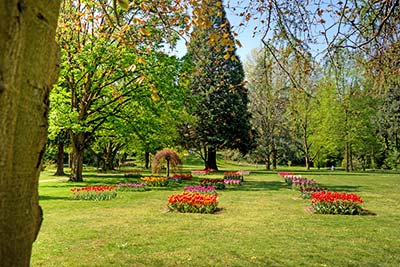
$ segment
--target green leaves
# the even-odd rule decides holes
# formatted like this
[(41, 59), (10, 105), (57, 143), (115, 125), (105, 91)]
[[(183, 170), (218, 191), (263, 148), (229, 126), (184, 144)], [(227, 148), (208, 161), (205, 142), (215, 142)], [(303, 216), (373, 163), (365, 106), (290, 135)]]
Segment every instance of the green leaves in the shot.
[(128, 0), (117, 0), (117, 1), (121, 8), (126, 10), (130, 7), (129, 6), (130, 1)]

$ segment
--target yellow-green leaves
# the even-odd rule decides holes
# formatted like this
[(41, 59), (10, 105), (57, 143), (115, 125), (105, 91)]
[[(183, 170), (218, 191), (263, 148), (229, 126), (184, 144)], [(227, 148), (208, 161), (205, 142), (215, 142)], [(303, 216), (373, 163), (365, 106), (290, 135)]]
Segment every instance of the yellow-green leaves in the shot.
[(119, 5), (120, 5), (121, 8), (127, 10), (129, 7), (129, 2), (131, 1), (127, 0), (117, 0)]
[(144, 28), (140, 28), (139, 31), (142, 35), (146, 36), (150, 36), (150, 32)]

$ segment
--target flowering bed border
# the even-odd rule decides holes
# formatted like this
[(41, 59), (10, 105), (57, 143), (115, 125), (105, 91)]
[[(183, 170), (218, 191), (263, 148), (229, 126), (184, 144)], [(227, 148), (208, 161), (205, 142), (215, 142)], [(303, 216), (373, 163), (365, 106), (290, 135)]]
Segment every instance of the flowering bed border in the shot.
[(71, 198), (74, 200), (91, 200), (98, 201), (109, 200), (117, 197), (116, 187), (118, 187), (116, 185), (112, 186), (103, 185), (99, 186), (88, 186), (80, 188), (71, 188), (70, 190), (73, 194)]
[(132, 191), (141, 192), (151, 190), (147, 187), (149, 186), (145, 183), (119, 183), (117, 186), (117, 190), (120, 191)]
[(336, 192), (325, 191), (321, 192), (315, 192), (311, 194), (312, 200), (312, 206), (316, 213), (321, 214), (331, 214), (354, 215), (361, 215), (365, 213), (365, 211), (361, 205), (364, 202), (359, 195), (348, 193), (342, 193)]
[(278, 174), (284, 179), (286, 183), (292, 187), (292, 189), (299, 189), (301, 198), (306, 199), (312, 199), (311, 207), (316, 214), (330, 214), (353, 215), (361, 215), (374, 214), (362, 208), (362, 203), (364, 202), (361, 197), (355, 194), (349, 193), (332, 192), (325, 188), (321, 188), (315, 180), (302, 177), (290, 172), (279, 172)]
[(168, 197), (168, 201), (167, 203), (169, 210), (174, 211), (185, 213), (206, 213), (210, 214), (215, 212), (217, 210), (218, 202), (217, 198), (217, 194), (204, 194), (197, 192), (184, 192), (177, 194), (173, 194)]
[(156, 187), (167, 187), (169, 182), (167, 178), (163, 177), (144, 177), (140, 179), (149, 186)]

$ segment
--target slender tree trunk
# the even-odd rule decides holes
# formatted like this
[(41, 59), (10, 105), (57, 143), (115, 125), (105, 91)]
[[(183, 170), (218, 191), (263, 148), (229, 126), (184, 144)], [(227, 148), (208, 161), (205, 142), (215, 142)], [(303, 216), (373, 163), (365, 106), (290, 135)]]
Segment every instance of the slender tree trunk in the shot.
[(271, 164), (270, 155), (269, 153), (266, 159), (266, 168), (267, 170), (271, 170)]
[(165, 177), (169, 178), (170, 174), (170, 160), (168, 159), (166, 159), (167, 163), (167, 176)]
[(150, 153), (149, 151), (145, 151), (145, 169), (149, 169), (150, 165)]
[(303, 144), (305, 156), (305, 160), (306, 168), (307, 171), (310, 170), (310, 162), (311, 164), (310, 154), (309, 150), (310, 150), (308, 141), (307, 126), (308, 125), (307, 122), (303, 125)]
[(354, 169), (353, 162), (352, 147), (350, 143), (349, 148), (349, 165), (350, 171), (353, 171)]
[(216, 158), (216, 149), (209, 147), (207, 153), (206, 169), (210, 170), (210, 169), (214, 170), (218, 170), (218, 168)]
[(277, 169), (277, 152), (278, 151), (274, 150), (272, 152), (272, 169), (275, 170)]
[(349, 145), (346, 141), (345, 146), (345, 171), (348, 172), (349, 172), (349, 158), (350, 160), (349, 151)]
[(204, 151), (204, 158), (202, 155), (202, 157), (204, 161), (205, 168), (207, 171), (208, 167), (208, 164), (207, 166), (208, 162), (208, 151), (207, 146), (204, 145), (203, 149)]
[(71, 159), (71, 172), (69, 180), (71, 181), (78, 182), (83, 182), (83, 164), (84, 150), (84, 146), (85, 134), (83, 133), (74, 134), (76, 133), (70, 133), (71, 137), (72, 150)]
[(7, 0), (0, 3), (0, 151), (0, 265), (10, 267), (29, 267), (32, 245), (39, 231), (42, 219), (42, 212), (38, 203), (38, 180), (47, 137), (47, 126), (48, 94), (58, 75), (58, 50), (54, 40), (60, 1)]
[(273, 143), (271, 147), (271, 151), (272, 163), (272, 169), (275, 170), (277, 169), (277, 149), (275, 148), (275, 144)]
[(306, 170), (310, 170), (310, 158), (308, 154), (306, 154), (305, 158)]
[(63, 176), (65, 175), (64, 170), (64, 144), (63, 142), (59, 142), (58, 145), (57, 162), (57, 169), (55, 175), (56, 176)]

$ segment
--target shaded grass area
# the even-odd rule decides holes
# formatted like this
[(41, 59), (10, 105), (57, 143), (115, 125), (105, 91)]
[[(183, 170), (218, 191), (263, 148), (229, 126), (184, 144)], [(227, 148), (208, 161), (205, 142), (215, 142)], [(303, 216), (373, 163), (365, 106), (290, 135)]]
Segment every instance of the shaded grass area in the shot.
[[(231, 162), (223, 162), (223, 171), (234, 171), (240, 169), (252, 170), (252, 174), (246, 177), (242, 186), (229, 188), (219, 192), (219, 206), (223, 209), (219, 213), (211, 215), (195, 214), (165, 213), (168, 195), (182, 191), (183, 186), (197, 182), (201, 177), (165, 188), (154, 189), (144, 192), (121, 192), (115, 200), (99, 202), (69, 200), (71, 187), (99, 184), (111, 184), (136, 180), (132, 178), (101, 176), (91, 172), (85, 173), (85, 183), (80, 184), (63, 181), (40, 183), (40, 203), (44, 210), (44, 220), (41, 231), (33, 249), (32, 266), (222, 266), (400, 266), (400, 230), (398, 226), (400, 219), (400, 175), (393, 173), (359, 173), (349, 174), (344, 172), (316, 171), (301, 174), (333, 190), (358, 193), (364, 200), (364, 207), (378, 216), (340, 216), (309, 214), (303, 210), (310, 202), (306, 200), (292, 200), (298, 194), (289, 188), (276, 173), (251, 166), (236, 165)], [(223, 178), (221, 172), (206, 177)], [(192, 167), (202, 169), (193, 162)]]

